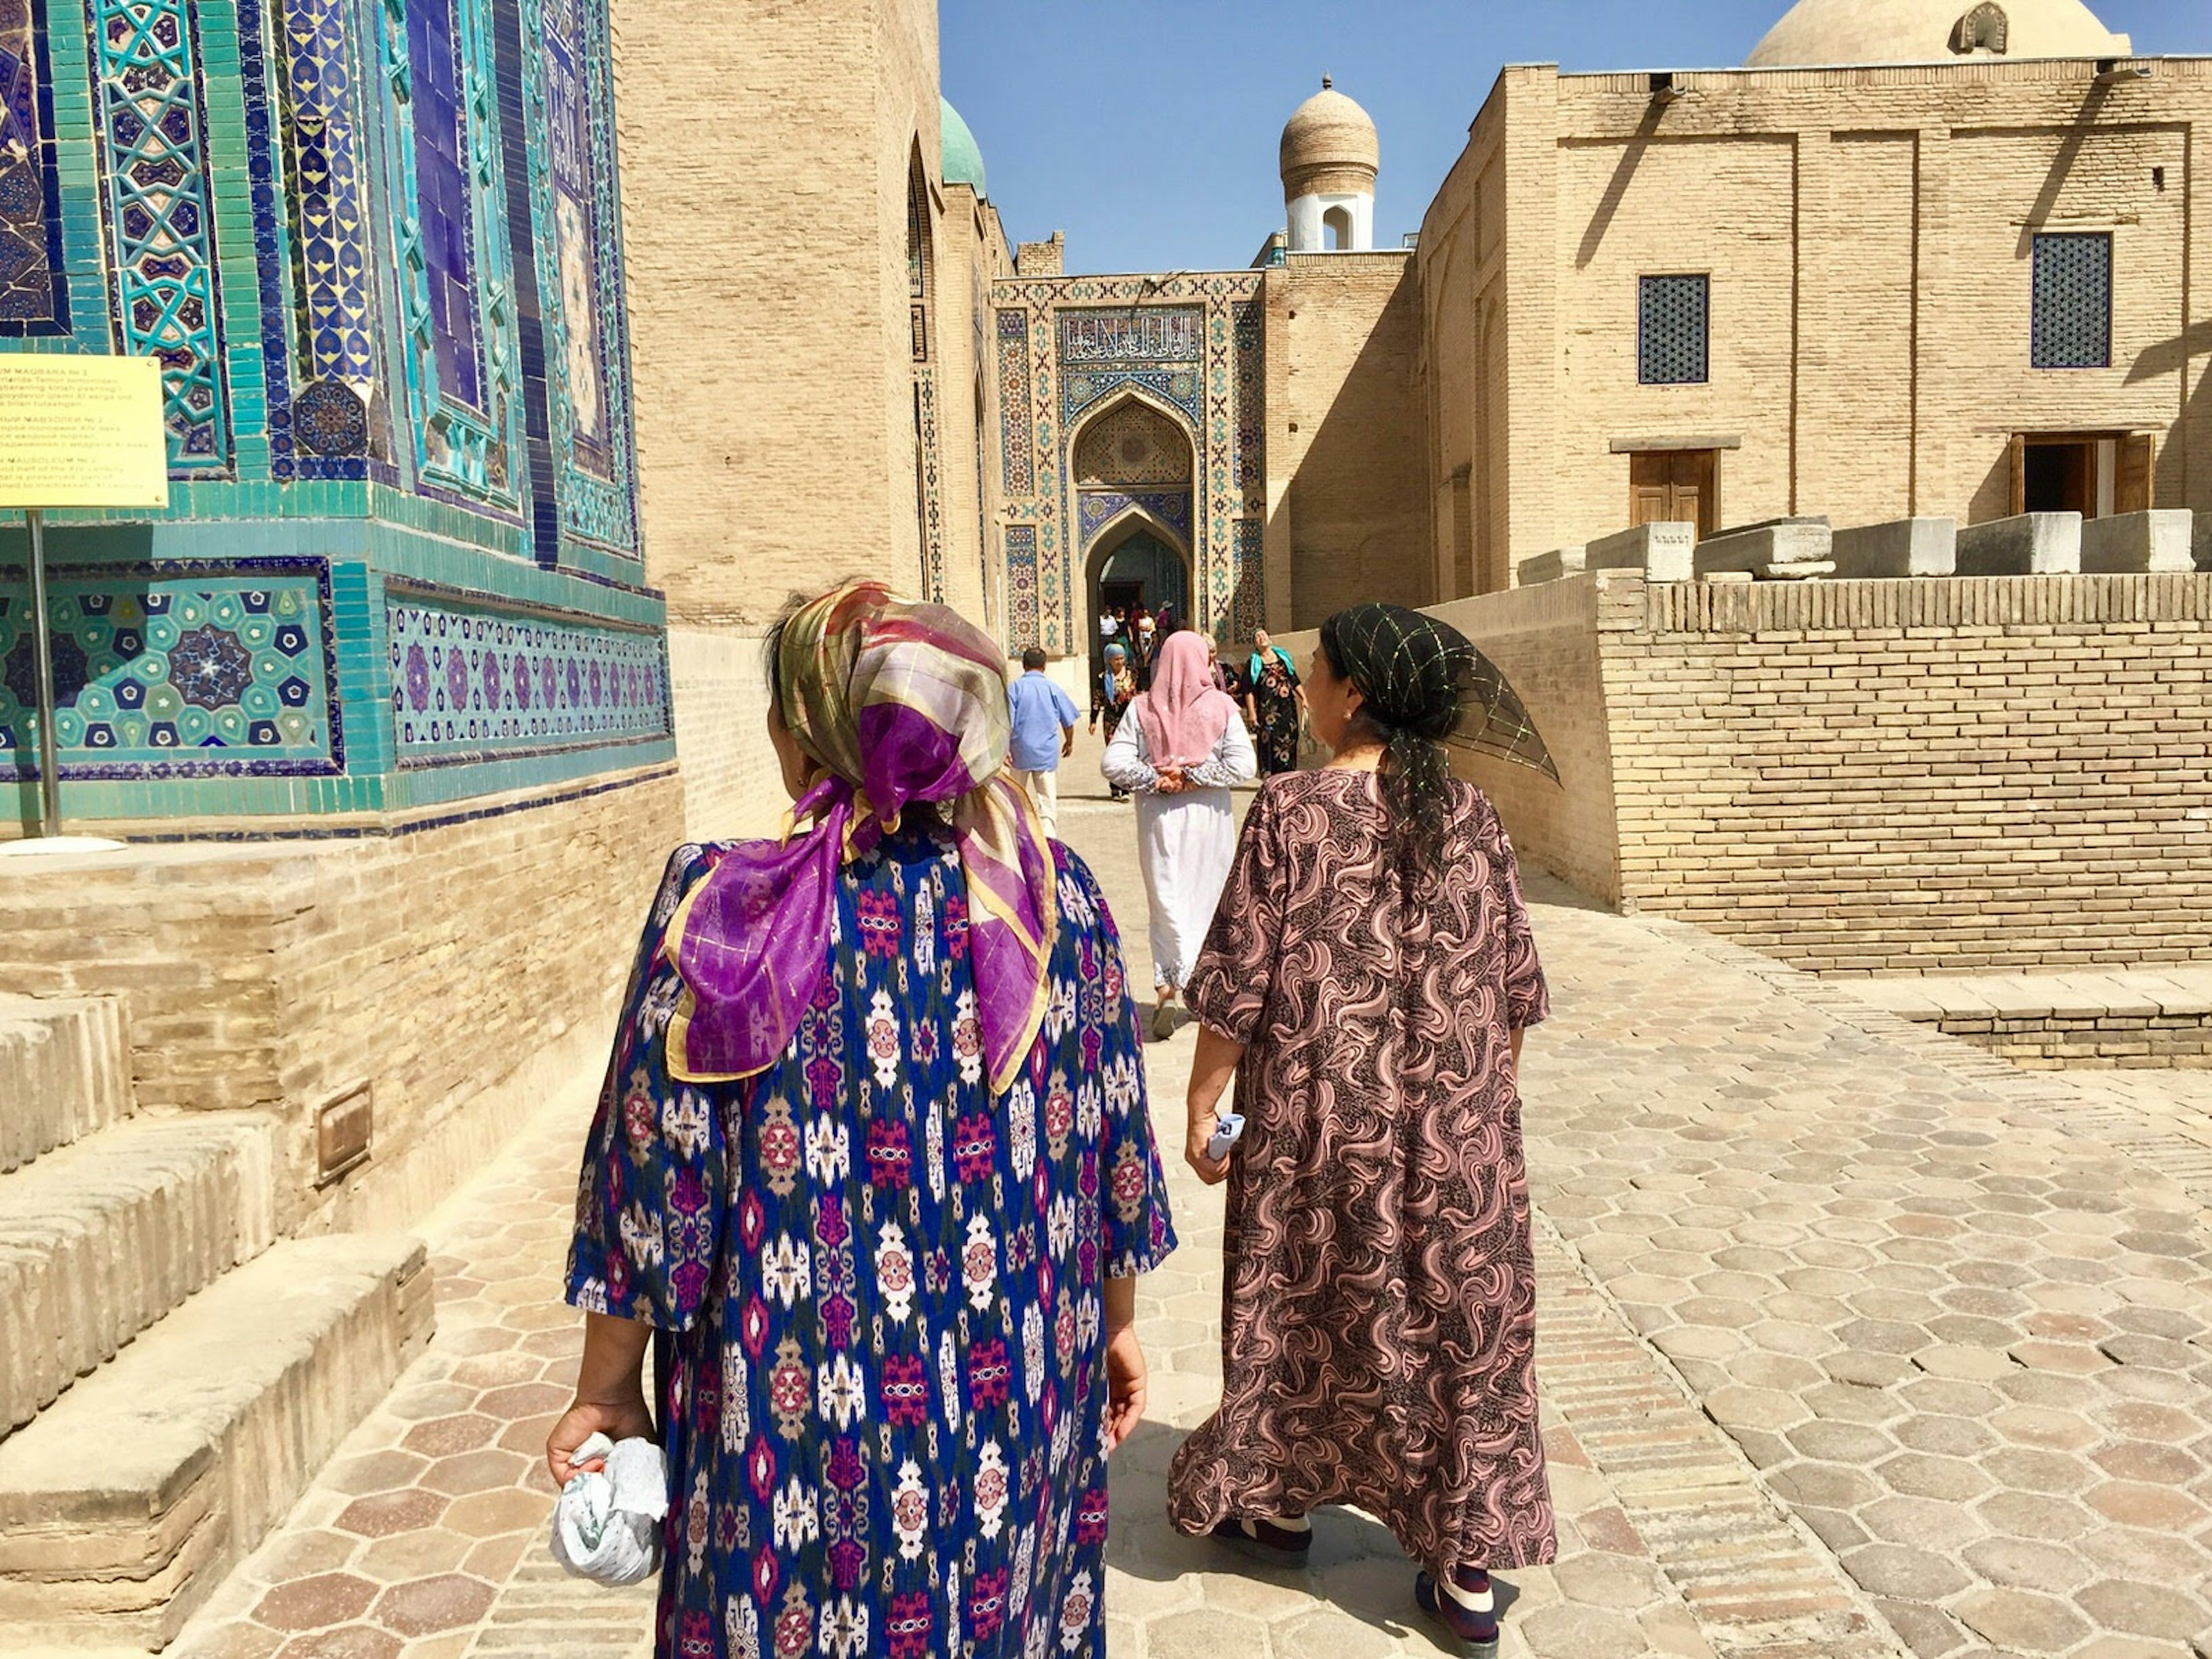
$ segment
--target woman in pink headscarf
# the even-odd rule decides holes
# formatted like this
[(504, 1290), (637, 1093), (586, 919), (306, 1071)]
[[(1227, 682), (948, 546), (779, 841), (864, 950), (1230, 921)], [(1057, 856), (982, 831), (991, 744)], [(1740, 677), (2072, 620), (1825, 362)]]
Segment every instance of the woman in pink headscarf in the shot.
[(1156, 988), (1153, 1036), (1165, 1040), (1176, 1029), (1176, 1004), (1210, 926), (1229, 872), (1236, 842), (1230, 786), (1255, 777), (1255, 753), (1232, 700), (1213, 686), (1212, 644), (1202, 635), (1185, 629), (1168, 636), (1160, 647), (1148, 691), (1133, 700), (1101, 763), (1110, 786), (1136, 794), (1139, 859), (1150, 902), (1149, 932)]

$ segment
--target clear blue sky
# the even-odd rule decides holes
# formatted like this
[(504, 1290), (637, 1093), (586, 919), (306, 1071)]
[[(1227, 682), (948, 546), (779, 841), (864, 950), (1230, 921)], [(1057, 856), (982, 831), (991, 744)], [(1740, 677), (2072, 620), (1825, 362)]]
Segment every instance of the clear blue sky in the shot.
[[(1275, 150), (1283, 122), (1328, 72), (1376, 118), (1382, 151), (1375, 235), (1380, 246), (1415, 228), (1504, 64), (1555, 61), (1569, 71), (1738, 64), (1789, 0), (939, 0), (943, 88), (975, 131), (1010, 238), (1035, 240), (1066, 230), (1070, 270), (1092, 271), (1243, 268), (1284, 217)], [(2197, 0), (2091, 0), (2107, 27), (2130, 33), (2140, 53), (2212, 53), (2212, 3)]]

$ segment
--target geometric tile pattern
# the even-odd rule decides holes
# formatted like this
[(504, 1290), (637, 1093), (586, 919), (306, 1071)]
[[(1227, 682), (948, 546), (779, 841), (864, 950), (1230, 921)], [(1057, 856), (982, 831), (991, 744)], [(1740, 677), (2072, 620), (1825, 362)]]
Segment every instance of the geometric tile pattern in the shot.
[(2032, 363), (2038, 369), (2109, 368), (2111, 361), (2113, 246), (2110, 233), (2038, 234), (2033, 238)]
[(0, 0), (0, 331), (23, 333), (58, 321), (58, 228), (57, 204), (50, 197), (51, 143), (40, 129), (39, 70), (42, 47), (28, 0)]
[(1708, 380), (1710, 279), (1703, 275), (1644, 276), (1639, 281), (1639, 382), (1647, 385), (1699, 384)]
[[(314, 561), (285, 561), (290, 570), (180, 576), (95, 571), (58, 572), (50, 584), (50, 636), (56, 685), (56, 728), (65, 778), (150, 778), (219, 775), (307, 775), (340, 770), (330, 690), (332, 675), (323, 580)], [(16, 585), (0, 592), (0, 753), (13, 756), (0, 776), (35, 776), (37, 751), (35, 655), (25, 590)], [(20, 585), (21, 572), (0, 572)]]
[(96, 50), (93, 71), (100, 120), (100, 161), (123, 351), (161, 361), (173, 468), (222, 468), (228, 460), (212, 219), (203, 140), (192, 17), (185, 0), (88, 0)]
[[(1006, 464), (1010, 645), (1036, 641), (1063, 653), (1089, 647), (1081, 514), (1071, 445), (1083, 413), (1107, 405), (1097, 419), (1115, 420), (1125, 398), (1182, 426), (1196, 457), (1190, 545), (1200, 598), (1192, 620), (1218, 638), (1264, 609), (1264, 564), (1260, 538), (1238, 527), (1264, 514), (1264, 469), (1257, 449), (1264, 426), (1263, 333), (1257, 271), (1165, 276), (1009, 278), (993, 284), (992, 302), (999, 308), (1000, 379)], [(1009, 341), (1026, 339), (1027, 422), (1006, 418), (1015, 375), (1006, 356)], [(1037, 608), (1036, 629), (1023, 638), (1012, 630), (1016, 581), (1034, 580)], [(1022, 472), (1012, 455), (1027, 436), (1029, 491), (1012, 487)], [(1018, 553), (1012, 528), (1021, 524), (1033, 528)], [(1033, 570), (1018, 568), (1018, 559), (1033, 560)]]
[(664, 739), (671, 732), (663, 644), (658, 633), (608, 629), (520, 614), (465, 609), (400, 595), (396, 588), (386, 606), (394, 723), (402, 768), (519, 757), (559, 750)]
[(1246, 492), (1243, 507), (1249, 513), (1265, 510), (1264, 304), (1256, 297), (1237, 307), (1234, 323), (1237, 385), (1237, 439), (1231, 453), (1232, 481)]
[(506, 196), (501, 148), (497, 141), (497, 85), (484, 0), (420, 0), (406, 8), (406, 27), (380, 30), (384, 72), (401, 134), (402, 187), (394, 192), (394, 232), (399, 250), (404, 359), (418, 475), (426, 484), (471, 503), (519, 512), (529, 469), (515, 458), (525, 440), (515, 276), (510, 266), (505, 216), (495, 209)]
[(1019, 523), (1009, 525), (1004, 532), (1006, 562), (1006, 612), (1009, 643), (1020, 649), (1043, 638), (1040, 611), (1038, 576), (1038, 526)]
[(1079, 528), (1081, 548), (1088, 551), (1101, 531), (1125, 511), (1134, 507), (1172, 529), (1187, 546), (1190, 537), (1192, 495), (1188, 490), (1124, 490), (1085, 489), (1079, 492)]
[(1002, 473), (1005, 494), (1011, 498), (1029, 495), (1034, 486), (1032, 425), (1029, 365), (1029, 312), (1010, 307), (996, 312), (998, 346), (998, 390), (1001, 423)]
[(1200, 419), (1200, 383), (1205, 316), (1202, 308), (1181, 307), (1120, 309), (1062, 309), (1058, 315), (1064, 426), (1071, 426), (1083, 411), (1126, 385), (1143, 386), (1197, 420)]
[(519, 8), (536, 50), (521, 52), (525, 105), (532, 116), (538, 159), (521, 158), (530, 182), (531, 222), (537, 226), (537, 283), (545, 331), (539, 362), (523, 365), (534, 394), (541, 386), (551, 408), (555, 453), (562, 458), (558, 493), (562, 526), (568, 533), (627, 558), (639, 557), (631, 468), (631, 395), (621, 283), (612, 91), (605, 55), (591, 51), (591, 43), (608, 37), (604, 0), (528, 0)]
[(1074, 466), (1075, 481), (1083, 488), (1152, 483), (1188, 483), (1193, 463), (1191, 443), (1174, 421), (1139, 401), (1121, 404), (1085, 427), (1076, 447)]
[(1236, 520), (1236, 556), (1231, 620), (1226, 636), (1231, 641), (1249, 641), (1265, 623), (1263, 520), (1247, 516)]
[(300, 367), (304, 378), (341, 380), (365, 400), (376, 382), (371, 296), (366, 264), (366, 184), (361, 131), (343, 0), (285, 0), (282, 9), (283, 58), (292, 118), (284, 125), (294, 211), (293, 263), (301, 316)]

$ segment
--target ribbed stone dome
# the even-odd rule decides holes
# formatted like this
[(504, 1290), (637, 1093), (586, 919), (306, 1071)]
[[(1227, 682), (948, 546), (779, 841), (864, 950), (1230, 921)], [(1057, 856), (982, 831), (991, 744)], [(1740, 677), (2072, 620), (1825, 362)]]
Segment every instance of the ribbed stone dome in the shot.
[(1322, 89), (1299, 106), (1282, 131), (1279, 161), (1287, 200), (1310, 195), (1372, 193), (1379, 167), (1379, 141), (1374, 122), (1357, 102), (1334, 89), (1329, 78), (1324, 76)]
[(1940, 63), (1996, 56), (2012, 58), (2120, 57), (2132, 51), (2129, 36), (2111, 33), (2081, 0), (1998, 0), (1995, 4), (1977, 4), (1974, 0), (1800, 0), (1764, 38), (1746, 62), (1752, 68), (1863, 64)]
[(985, 170), (980, 148), (969, 128), (956, 109), (940, 95), (941, 143), (941, 175), (944, 185), (968, 185), (979, 198), (988, 198)]

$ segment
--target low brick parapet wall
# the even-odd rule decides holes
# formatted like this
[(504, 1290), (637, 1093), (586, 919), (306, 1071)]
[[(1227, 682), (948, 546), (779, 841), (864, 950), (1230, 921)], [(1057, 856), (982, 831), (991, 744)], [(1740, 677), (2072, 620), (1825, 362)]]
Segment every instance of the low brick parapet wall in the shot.
[(2212, 1068), (2212, 968), (2177, 968), (2167, 971), (2088, 975), (1937, 976), (1869, 981), (1859, 992), (1867, 1000), (1906, 1018), (1966, 1039), (2025, 1066)]
[(1488, 758), (1465, 768), (1497, 800), (1522, 855), (1611, 905), (1676, 915), (1802, 967), (1840, 975), (2109, 969), (2212, 961), (2212, 573), (1679, 584), (1602, 571), (1435, 607), (1497, 659), (1559, 759), (1564, 787)]

